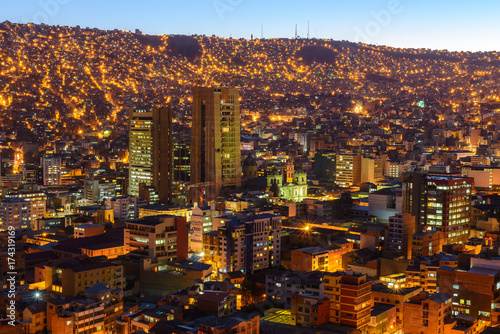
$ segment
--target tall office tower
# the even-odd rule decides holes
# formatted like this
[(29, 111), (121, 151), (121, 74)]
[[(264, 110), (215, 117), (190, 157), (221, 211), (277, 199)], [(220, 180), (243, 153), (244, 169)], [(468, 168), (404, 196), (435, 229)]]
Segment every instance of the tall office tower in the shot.
[(241, 176), (242, 172), (241, 163), (240, 138), (240, 119), (239, 90), (235, 88), (219, 87), (194, 87), (193, 92), (192, 134), (191, 149), (191, 185), (205, 183), (205, 186), (192, 187), (190, 195), (192, 200), (197, 202), (210, 201), (216, 198), (225, 187), (237, 187), (241, 185)]
[(315, 155), (314, 160), (314, 174), (318, 177), (324, 180), (331, 181), (335, 181), (336, 175), (336, 153), (332, 151), (319, 150)]
[(190, 182), (190, 142), (174, 142), (173, 157), (173, 178), (174, 182)]
[(155, 187), (159, 194), (160, 202), (167, 203), (171, 201), (172, 187), (172, 114), (170, 109), (166, 108), (153, 108), (149, 109), (130, 109), (129, 114), (129, 185), (128, 194), (134, 196), (139, 196), (139, 186), (142, 182), (147, 186), (151, 186)]
[(415, 216), (417, 226), (422, 230), (432, 230), (444, 232), (445, 243), (463, 243), (467, 241), (470, 230), (471, 206), (471, 195), (474, 179), (470, 178), (450, 176), (437, 176), (420, 173), (411, 173), (405, 176), (403, 187), (403, 212), (408, 212)]
[(43, 170), (43, 181), (44, 185), (61, 185), (61, 170), (62, 166), (61, 157), (53, 155), (46, 155), (41, 158), (41, 162)]
[(344, 188), (348, 188), (354, 186), (360, 185), (361, 181), (361, 165), (362, 157), (360, 154), (352, 153), (344, 153), (336, 155), (336, 184)]

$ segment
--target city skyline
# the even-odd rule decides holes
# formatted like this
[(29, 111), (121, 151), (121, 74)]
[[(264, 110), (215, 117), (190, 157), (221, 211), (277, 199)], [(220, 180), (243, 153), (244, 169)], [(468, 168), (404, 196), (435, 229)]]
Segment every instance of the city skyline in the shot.
[(96, 334), (171, 333), (302, 333), (307, 332), (381, 334), (490, 334), (500, 330), (500, 52), (453, 52), (445, 50), (405, 49), (380, 44), (454, 48), (493, 48), (490, 36), (498, 30), (491, 22), (496, 8), (456, 1), (435, 2), (403, 0), (305, 3), (226, 0), (140, 3), (105, 1), (38, 0), (25, 2), (23, 7), (7, 5), (4, 17), (47, 24), (0, 23), (0, 245), (3, 256), (0, 265), (0, 333), (92, 333)]
[(109, 2), (88, 1), (84, 3), (64, 0), (46, 0), (42, 1), (28, 1), (21, 7), (5, 2), (1, 21), (8, 20), (14, 23), (44, 23), (50, 25), (77, 26), (112, 30), (116, 29), (133, 31), (139, 28), (144, 34), (165, 35), (175, 34), (188, 35), (215, 35), (221, 37), (246, 38), (294, 38), (296, 30), (298, 36), (343, 40), (395, 47), (414, 48), (445, 49), (452, 51), (494, 51), (500, 49), (491, 38), (500, 28), (496, 25), (494, 16), (500, 5), (491, 1), (484, 1), (483, 6), (465, 1), (447, 1), (441, 2), (400, 0), (343, 2), (337, 1), (316, 1), (314, 7), (297, 1), (275, 2), (231, 0), (196, 1), (184, 2), (160, 1), (150, 2), (150, 6), (138, 6), (129, 1)]

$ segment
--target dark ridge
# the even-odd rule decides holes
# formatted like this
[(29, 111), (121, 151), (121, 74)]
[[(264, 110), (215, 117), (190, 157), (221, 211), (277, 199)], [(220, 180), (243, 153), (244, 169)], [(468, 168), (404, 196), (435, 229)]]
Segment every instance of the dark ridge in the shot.
[(230, 59), (230, 63), (239, 66), (244, 66), (246, 63), (242, 57), (238, 55)]
[(397, 80), (393, 78), (387, 77), (374, 73), (368, 73), (365, 75), (365, 79), (374, 82), (393, 82), (397, 81)]
[(190, 61), (193, 62), (201, 58), (202, 54), (201, 46), (197, 40), (191, 36), (175, 35), (177, 36), (169, 36), (167, 50), (169, 55), (173, 56), (177, 56), (184, 57)]
[(149, 46), (153, 48), (157, 48), (162, 45), (162, 40), (161, 36), (157, 35), (147, 35), (135, 34), (135, 36), (138, 42), (144, 46)]
[(319, 63), (334, 64), (335, 58), (336, 60), (337, 53), (328, 48), (322, 46), (311, 45), (307, 46), (304, 46), (296, 52), (295, 56), (302, 59), (303, 64), (307, 65), (311, 65), (314, 63)]
[(467, 61), (468, 63), (480, 66), (500, 66), (500, 60), (493, 60), (489, 61), (485, 60), (474, 60), (468, 59)]
[(415, 54), (403, 52), (385, 51), (378, 51), (388, 56), (398, 59), (421, 60), (442, 60), (452, 62), (460, 62), (463, 60), (459, 58), (454, 56), (437, 54)]

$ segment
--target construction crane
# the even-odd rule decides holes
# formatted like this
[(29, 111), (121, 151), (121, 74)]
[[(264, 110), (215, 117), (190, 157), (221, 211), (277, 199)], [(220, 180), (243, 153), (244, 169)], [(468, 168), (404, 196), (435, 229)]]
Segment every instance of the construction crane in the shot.
[(218, 185), (241, 182), (246, 181), (245, 177), (240, 179), (227, 180), (219, 181), (214, 181), (202, 182), (188, 185), (187, 189), (189, 194), (190, 189), (193, 188), (199, 188), (200, 193), (199, 194), (199, 198), (200, 200), (199, 205), (201, 206), (203, 203), (203, 191), (204, 187)]

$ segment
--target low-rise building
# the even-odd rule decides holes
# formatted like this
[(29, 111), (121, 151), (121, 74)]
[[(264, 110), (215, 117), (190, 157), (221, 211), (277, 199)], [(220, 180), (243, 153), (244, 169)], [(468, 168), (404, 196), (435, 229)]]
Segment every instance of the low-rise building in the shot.
[(89, 287), (97, 283), (102, 283), (109, 284), (111, 289), (123, 289), (125, 286), (125, 280), (123, 266), (107, 262), (98, 262), (88, 259), (78, 260), (69, 261), (57, 264), (44, 265), (45, 283), (46, 290), (62, 296), (73, 296)]
[(219, 291), (204, 291), (198, 295), (196, 304), (198, 309), (210, 315), (213, 315), (218, 317), (227, 316), (231, 315), (236, 312), (237, 308), (236, 301), (236, 297), (229, 292)]
[(401, 327), (398, 327), (396, 320), (396, 306), (394, 305), (375, 303), (371, 310), (371, 317), (367, 332), (370, 334), (386, 334), (397, 333)]
[(411, 238), (411, 250), (412, 258), (416, 258), (420, 256), (428, 256), (440, 253), (445, 242), (445, 236), (441, 231), (429, 230), (427, 231), (414, 233)]
[(116, 332), (116, 318), (122, 314), (123, 310), (123, 291), (119, 289), (113, 290), (106, 284), (96, 284), (74, 297), (63, 297), (49, 300), (47, 303), (47, 329), (49, 332), (66, 334), (77, 333), (111, 333)]
[(462, 270), (458, 268), (443, 266), (438, 269), (439, 279), (439, 286), (440, 292), (444, 292), (450, 294), (453, 299), (453, 314), (462, 314), (487, 322), (494, 323), (498, 323), (493, 314), (500, 309), (500, 260), (490, 260), (475, 258), (471, 258), (471, 268), (468, 270)]
[(94, 224), (81, 224), (83, 225), (78, 225), (74, 227), (74, 238), (80, 238), (93, 236), (98, 235), (104, 233), (105, 227), (104, 225)]
[(324, 297), (320, 297), (308, 294), (292, 294), (291, 313), (291, 325), (303, 327), (316, 327), (329, 321), (330, 300)]
[(326, 274), (335, 275), (334, 273), (314, 272), (303, 273), (296, 271), (272, 270), (266, 273), (266, 296), (280, 302), (283, 302), (285, 307), (290, 309), (292, 301), (292, 295), (297, 294), (305, 294), (321, 298), (325, 296), (324, 291), (324, 285), (323, 278)]
[(406, 272), (406, 287), (422, 287), (426, 291), (433, 293), (437, 292), (438, 280), (437, 269), (440, 267), (439, 260), (433, 260), (429, 261), (424, 261), (418, 264), (412, 266), (408, 266)]
[(291, 255), (291, 266), (293, 270), (305, 272), (314, 271), (327, 271), (331, 272), (343, 269), (342, 268), (342, 256), (352, 250), (352, 243), (350, 247), (344, 247), (336, 245), (325, 247), (310, 247), (292, 250)]
[(378, 283), (372, 285), (372, 302), (374, 303), (394, 305), (396, 308), (396, 320), (398, 325), (402, 326), (403, 318), (403, 304), (413, 297), (419, 294), (423, 289), (422, 287), (418, 287), (406, 288), (396, 287), (390, 288), (383, 284)]
[(410, 334), (440, 334), (444, 333), (445, 323), (451, 316), (452, 297), (445, 293), (439, 293), (431, 294), (427, 292), (421, 292), (421, 293), (411, 298), (408, 302), (404, 303), (404, 313), (403, 332)]
[(133, 253), (133, 255), (143, 259), (149, 259), (151, 262), (151, 266), (155, 266), (165, 264), (168, 262), (182, 261), (188, 259), (188, 231), (186, 217), (168, 216), (151, 216), (127, 222), (124, 234), (125, 238), (125, 246), (128, 251)]

